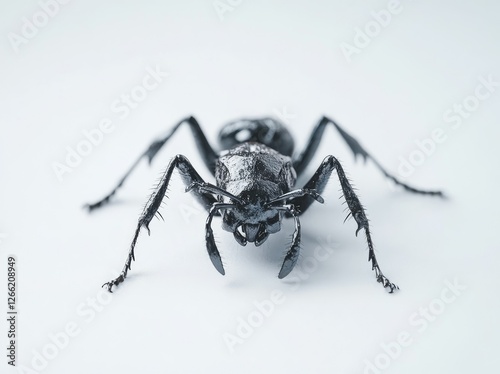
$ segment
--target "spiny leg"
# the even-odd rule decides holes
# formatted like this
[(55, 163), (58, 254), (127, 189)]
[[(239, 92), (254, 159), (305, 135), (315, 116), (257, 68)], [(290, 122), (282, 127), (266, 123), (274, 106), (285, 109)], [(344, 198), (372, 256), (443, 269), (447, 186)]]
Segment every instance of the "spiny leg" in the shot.
[(282, 279), (288, 275), (292, 271), (296, 264), (299, 257), (300, 252), (301, 230), (300, 221), (298, 216), (298, 212), (294, 209), (293, 205), (283, 207), (288, 213), (294, 217), (295, 225), (294, 233), (293, 233), (291, 246), (286, 255), (279, 273), (278, 278)]
[[(112, 292), (112, 287), (116, 286), (124, 281), (131, 267), (131, 263), (135, 260), (135, 247), (142, 227), (145, 227), (150, 235), (149, 224), (155, 215), (160, 215), (158, 211), (166, 194), (172, 174), (175, 168), (179, 170), (182, 178), (186, 186), (189, 186), (196, 182), (200, 183), (204, 182), (187, 158), (181, 155), (177, 155), (169, 164), (167, 168), (153, 193), (149, 198), (139, 218), (138, 223), (129, 251), (124, 267), (120, 275), (116, 278), (104, 284), (108, 291)], [(201, 204), (208, 210), (217, 202), (213, 194), (201, 192), (194, 188), (192, 192)]]
[[(306, 184), (303, 188), (310, 189), (315, 189), (319, 194), (323, 191), (333, 171), (336, 170), (344, 196), (351, 214), (356, 221), (358, 225), (356, 232), (356, 236), (361, 229), (364, 229), (369, 251), (369, 256), (368, 260), (372, 262), (372, 268), (375, 272), (377, 281), (381, 283), (384, 287), (389, 289), (391, 293), (400, 288), (389, 281), (383, 274), (377, 261), (371, 236), (368, 220), (366, 216), (365, 211), (361, 203), (344, 172), (342, 167), (338, 160), (332, 156), (328, 156), (324, 160), (311, 179)], [(309, 207), (314, 200), (308, 196), (293, 198), (288, 202), (294, 205), (297, 211), (301, 214)]]
[(329, 118), (323, 117), (313, 131), (305, 149), (294, 161), (293, 165), (298, 175), (302, 173), (310, 162), (317, 150), (324, 133), (325, 128), (328, 124), (332, 124), (337, 130), (348, 145), (356, 157), (360, 154), (364, 160), (371, 159), (384, 176), (391, 180), (397, 185), (401, 186), (407, 191), (418, 194), (429, 195), (444, 196), (443, 192), (441, 191), (424, 190), (415, 188), (400, 181), (394, 176), (384, 169), (382, 165), (362, 147), (358, 141), (339, 126), (336, 122)]
[(96, 203), (84, 205), (90, 212), (107, 204), (110, 200), (122, 186), (133, 171), (145, 157), (148, 161), (149, 165), (160, 150), (178, 129), (183, 123), (187, 123), (190, 127), (198, 148), (202, 156), (205, 163), (211, 172), (214, 173), (215, 169), (215, 163), (217, 155), (208, 142), (198, 123), (194, 117), (189, 117), (183, 119), (174, 126), (167, 135), (160, 139), (153, 142), (144, 153), (143, 152), (120, 180), (116, 187), (106, 196)]

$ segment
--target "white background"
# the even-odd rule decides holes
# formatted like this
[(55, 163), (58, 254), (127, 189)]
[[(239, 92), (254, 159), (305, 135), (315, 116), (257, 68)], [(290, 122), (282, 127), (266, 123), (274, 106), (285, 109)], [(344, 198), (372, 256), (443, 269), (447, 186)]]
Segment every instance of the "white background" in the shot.
[[(367, 362), (384, 364), (384, 373), (462, 373), (495, 371), (498, 366), (499, 302), (498, 186), (499, 92), (494, 92), (456, 129), (442, 119), (445, 112), (475, 93), (481, 76), (500, 80), (498, 1), (401, 1), (401, 12), (348, 63), (339, 45), (353, 42), (357, 27), (363, 29), (372, 18), (371, 12), (387, 9), (387, 1), (244, 1), (220, 19), (211, 1), (71, 1), (16, 52), (9, 40), (9, 33), (21, 34), (23, 23), (41, 9), (36, 1), (3, 2), (0, 18), (0, 90), (1, 120), (0, 153), (1, 310), (6, 309), (6, 256), (15, 254), (18, 265), (18, 364), (29, 368), (37, 354), (53, 354), (39, 373), (133, 373), (150, 371), (168, 373), (366, 373)], [(406, 180), (415, 186), (445, 189), (449, 200), (411, 195), (389, 185), (371, 163), (355, 162), (347, 147), (330, 128), (307, 174), (311, 174), (326, 154), (338, 156), (357, 188), (370, 216), (379, 261), (385, 274), (402, 288), (392, 296), (383, 290), (370, 270), (364, 236), (354, 237), (355, 222), (345, 222), (336, 177), (324, 192), (325, 204), (312, 207), (302, 219), (303, 235), (302, 258), (288, 281), (276, 278), (293, 228), (290, 221), (261, 247), (240, 247), (215, 219), (214, 227), (226, 268), (226, 277), (217, 274), (204, 249), (204, 213), (186, 193), (178, 176), (174, 177), (166, 207), (162, 211), (165, 221), (153, 221), (151, 237), (141, 236), (130, 278), (92, 314), (89, 302), (100, 294), (101, 283), (119, 275), (138, 216), (154, 183), (172, 156), (183, 152), (208, 181), (212, 181), (186, 127), (180, 130), (149, 169), (144, 162), (109, 207), (89, 215), (80, 207), (105, 195), (148, 144), (184, 116), (195, 114), (213, 145), (221, 125), (236, 118), (270, 115), (286, 110), (291, 116), (284, 118), (302, 149), (311, 130), (323, 113), (336, 119), (385, 165), (396, 174), (402, 160), (418, 149), (415, 142), (429, 137), (436, 128), (443, 128), (447, 137)], [(141, 83), (148, 66), (171, 73), (125, 120), (109, 109), (112, 103)], [(59, 182), (52, 164), (65, 162), (68, 147), (75, 149), (85, 138), (81, 131), (96, 128), (103, 118), (110, 118), (115, 128)], [(254, 302), (268, 300), (273, 290), (281, 291), (283, 302), (231, 353), (224, 340), (224, 333), (236, 334), (238, 323), (259, 312)], [(439, 305), (442, 290), (455, 279), (467, 288), (421, 331), (419, 309)], [(79, 333), (54, 354), (49, 336), (62, 332), (68, 323), (76, 324)], [(405, 330), (412, 342), (389, 361), (384, 360), (382, 344), (391, 344)], [(319, 245), (334, 251), (310, 272), (307, 267)], [(7, 344), (5, 315), (0, 321), (1, 352)], [(0, 359), (1, 372), (18, 372), (8, 367), (3, 353)], [(294, 284), (301, 269), (308, 278)]]

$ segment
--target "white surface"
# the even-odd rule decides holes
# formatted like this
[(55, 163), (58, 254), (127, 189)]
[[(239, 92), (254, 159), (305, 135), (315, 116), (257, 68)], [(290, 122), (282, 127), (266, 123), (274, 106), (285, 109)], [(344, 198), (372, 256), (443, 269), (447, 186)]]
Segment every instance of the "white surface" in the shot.
[[(18, 256), (19, 326), (18, 363), (31, 368), (34, 352), (43, 352), (51, 338), (73, 321), (81, 332), (41, 370), (47, 373), (131, 373), (151, 371), (169, 373), (361, 373), (384, 352), (380, 344), (393, 342), (406, 330), (413, 342), (391, 361), (384, 373), (451, 373), (492, 372), (498, 367), (499, 301), (498, 186), (499, 92), (495, 92), (456, 130), (442, 120), (443, 113), (475, 92), (479, 76), (500, 78), (498, 1), (463, 2), (402, 1), (403, 11), (349, 64), (338, 45), (352, 41), (357, 26), (362, 28), (371, 19), (370, 12), (388, 7), (386, 1), (284, 2), (244, 1), (220, 21), (210, 1), (174, 2), (72, 1), (15, 54), (6, 34), (20, 31), (24, 18), (39, 10), (36, 1), (3, 2), (1, 17), (1, 78), (0, 91), (2, 135), (0, 139), (1, 205), (0, 231), (8, 236), (1, 242), (0, 284), (4, 285), (7, 254)], [(339, 156), (359, 191), (371, 219), (379, 263), (386, 274), (402, 291), (389, 296), (376, 281), (368, 263), (364, 237), (354, 238), (355, 222), (344, 220), (335, 177), (325, 192), (326, 204), (313, 207), (302, 219), (304, 238), (300, 270), (329, 235), (333, 237), (333, 253), (297, 287), (276, 277), (293, 227), (290, 221), (261, 248), (239, 246), (215, 221), (214, 226), (227, 272), (223, 278), (214, 270), (204, 248), (204, 213), (183, 190), (181, 180), (175, 176), (163, 215), (166, 222), (152, 222), (152, 237), (141, 236), (130, 278), (113, 294), (112, 301), (92, 317), (86, 298), (98, 296), (101, 284), (119, 273), (140, 211), (155, 180), (172, 155), (185, 153), (206, 180), (211, 180), (186, 128), (181, 130), (149, 169), (143, 164), (110, 207), (89, 216), (80, 206), (105, 194), (149, 143), (185, 115), (195, 115), (214, 144), (219, 126), (237, 117), (269, 115), (284, 109), (295, 116), (287, 121), (297, 140), (299, 150), (322, 113), (334, 117), (389, 169), (397, 172), (400, 160), (416, 149), (415, 140), (426, 138), (437, 126), (446, 130), (448, 138), (407, 180), (415, 186), (444, 188), (451, 198), (447, 201), (411, 195), (390, 187), (372, 164), (354, 163), (349, 150), (330, 129), (307, 173), (311, 173), (326, 154)], [(116, 127), (60, 184), (52, 169), (52, 162), (64, 162), (67, 146), (75, 148), (84, 138), (81, 131), (97, 127), (102, 118), (110, 118)], [(147, 67), (157, 65), (171, 74), (124, 121), (109, 109), (112, 102), (142, 82)], [(231, 355), (223, 339), (225, 333), (235, 334), (238, 322), (257, 310), (254, 303), (269, 298), (274, 289), (282, 292), (285, 299)], [(457, 278), (467, 288), (421, 333), (408, 320), (439, 297), (447, 281)], [(2, 316), (0, 326), (2, 346), (6, 343), (6, 322)], [(15, 372), (1, 358), (2, 373)], [(1, 303), (8, 297), (2, 285)]]

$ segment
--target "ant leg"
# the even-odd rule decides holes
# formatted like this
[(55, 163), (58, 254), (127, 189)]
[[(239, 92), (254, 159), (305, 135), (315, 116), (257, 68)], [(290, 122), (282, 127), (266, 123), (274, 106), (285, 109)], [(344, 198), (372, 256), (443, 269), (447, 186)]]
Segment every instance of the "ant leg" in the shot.
[(297, 156), (293, 163), (293, 165), (298, 175), (300, 175), (308, 165), (316, 152), (324, 133), (325, 128), (328, 124), (332, 124), (337, 130), (353, 152), (355, 157), (361, 155), (365, 161), (370, 158), (384, 176), (391, 180), (397, 185), (402, 186), (407, 191), (418, 194), (444, 196), (442, 191), (423, 190), (412, 187), (400, 181), (394, 176), (384, 169), (382, 165), (362, 147), (358, 141), (339, 126), (336, 122), (329, 118), (323, 117), (313, 131), (305, 149), (302, 153)]
[(188, 117), (178, 122), (168, 134), (162, 138), (155, 141), (150, 145), (146, 151), (142, 153), (139, 157), (120, 180), (115, 188), (110, 193), (100, 200), (92, 204), (86, 204), (85, 206), (90, 212), (107, 204), (117, 191), (124, 183), (129, 176), (138, 165), (145, 157), (148, 161), (149, 165), (157, 154), (165, 144), (183, 123), (187, 123), (191, 129), (198, 148), (202, 156), (205, 163), (213, 174), (215, 171), (215, 164), (217, 157), (217, 155), (208, 142), (208, 141), (195, 118), (193, 117)]
[[(145, 227), (150, 235), (149, 223), (157, 215), (162, 216), (158, 211), (166, 194), (174, 168), (178, 169), (185, 185), (189, 187), (195, 182), (204, 183), (203, 179), (199, 175), (187, 158), (181, 155), (177, 155), (169, 164), (165, 172), (152, 195), (150, 196), (142, 213), (139, 218), (138, 223), (129, 251), (124, 267), (120, 275), (115, 279), (108, 282), (103, 285), (108, 291), (112, 292), (112, 287), (116, 286), (124, 281), (128, 272), (131, 268), (131, 264), (135, 257), (134, 251), (142, 227)], [(200, 191), (196, 189), (190, 190), (208, 211), (216, 202), (216, 198), (210, 193)]]
[[(365, 211), (359, 199), (353, 189), (343, 170), (342, 166), (336, 158), (332, 156), (328, 156), (324, 160), (311, 179), (305, 184), (304, 189), (311, 189), (316, 190), (319, 194), (323, 191), (333, 171), (335, 170), (339, 179), (343, 193), (347, 203), (350, 213), (354, 218), (358, 225), (356, 232), (356, 236), (361, 229), (364, 229), (369, 251), (369, 260), (372, 264), (372, 268), (375, 272), (377, 281), (390, 290), (390, 294), (399, 287), (395, 284), (390, 282), (383, 274), (377, 261), (371, 236), (368, 220), (366, 216)], [(292, 204), (301, 215), (310, 206), (314, 199), (306, 195), (289, 200), (289, 204)]]
[(300, 250), (301, 232), (300, 219), (299, 221), (298, 213), (293, 206), (285, 207), (285, 209), (288, 213), (294, 217), (295, 223), (295, 229), (292, 238), (292, 242), (289, 250), (286, 255), (279, 273), (278, 278), (281, 279), (285, 277), (292, 271), (296, 264), (299, 257)]
[(234, 204), (218, 203), (214, 203), (209, 211), (209, 215), (206, 221), (206, 227), (205, 225), (206, 233), (206, 247), (211, 261), (214, 266), (220, 274), (225, 275), (225, 272), (220, 254), (215, 242), (213, 231), (211, 227), (213, 217), (222, 209), (227, 209), (234, 208)]

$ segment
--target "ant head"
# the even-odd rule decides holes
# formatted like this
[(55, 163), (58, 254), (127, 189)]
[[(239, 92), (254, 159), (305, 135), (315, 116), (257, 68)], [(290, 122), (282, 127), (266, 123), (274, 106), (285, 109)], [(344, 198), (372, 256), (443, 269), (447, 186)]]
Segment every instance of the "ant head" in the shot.
[(259, 182), (248, 185), (243, 188), (238, 196), (233, 195), (226, 191), (222, 191), (226, 199), (229, 198), (233, 203), (227, 204), (223, 212), (223, 229), (233, 233), (237, 242), (244, 246), (249, 242), (253, 242), (258, 246), (262, 244), (271, 234), (280, 231), (281, 227), (281, 222), (284, 212), (296, 217), (298, 213), (293, 206), (293, 199), (308, 195), (320, 203), (324, 203), (324, 199), (314, 189), (298, 189), (284, 193), (283, 194), (278, 185), (264, 181)]
[(280, 231), (281, 227), (281, 222), (283, 215), (283, 211), (282, 207), (270, 205), (269, 196), (277, 196), (280, 192), (269, 195), (268, 191), (260, 185), (252, 188), (245, 189), (238, 195), (237, 199), (233, 199), (234, 204), (231, 208), (224, 211), (222, 216), (223, 220), (222, 229), (233, 233), (236, 240), (240, 245), (244, 246), (249, 242), (254, 243), (259, 246), (266, 241), (270, 234)]
[(233, 233), (236, 240), (240, 245), (244, 246), (248, 242), (252, 242), (259, 246), (266, 241), (270, 234), (278, 232), (281, 228), (282, 212), (276, 209), (270, 209), (262, 207), (258, 210), (243, 206), (232, 209), (228, 209), (223, 214), (223, 229)]

